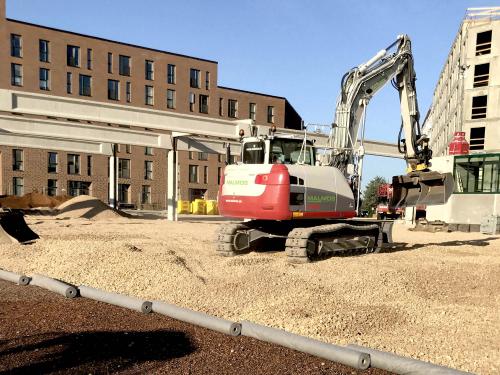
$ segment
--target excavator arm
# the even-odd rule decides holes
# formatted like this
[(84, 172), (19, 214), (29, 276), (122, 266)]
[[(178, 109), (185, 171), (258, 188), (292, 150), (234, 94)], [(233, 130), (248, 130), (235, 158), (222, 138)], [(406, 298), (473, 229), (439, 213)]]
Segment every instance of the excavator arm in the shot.
[(407, 35), (400, 35), (395, 42), (379, 52), (371, 59), (347, 72), (343, 77), (341, 83), (341, 92), (337, 101), (335, 118), (329, 140), (330, 154), (328, 163), (342, 170), (348, 179), (352, 180), (354, 189), (359, 192), (363, 155), (364, 123), (367, 105), (371, 99), (388, 81), (397, 89), (400, 98), (401, 124), (398, 139), (398, 149), (404, 155), (407, 165), (407, 175), (393, 177), (394, 196), (392, 206), (423, 204), (444, 204), (453, 190), (453, 179), (451, 174), (442, 174), (430, 171), (430, 161), (432, 153), (428, 146), (428, 138), (421, 134), (418, 105), (415, 82), (416, 78), (410, 40)]

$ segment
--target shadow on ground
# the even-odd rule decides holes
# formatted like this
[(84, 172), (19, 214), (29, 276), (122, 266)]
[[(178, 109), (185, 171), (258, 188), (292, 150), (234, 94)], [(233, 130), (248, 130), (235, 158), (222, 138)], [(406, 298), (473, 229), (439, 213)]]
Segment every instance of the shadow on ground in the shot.
[(145, 362), (163, 361), (188, 355), (196, 350), (188, 336), (183, 332), (164, 330), (145, 332), (100, 331), (62, 334), (58, 333), (48, 333), (40, 335), (28, 336), (17, 339), (0, 341), (0, 373), (17, 374), (35, 374), (61, 372), (80, 373), (109, 373), (139, 365)]
[(409, 245), (408, 243), (402, 242), (395, 242), (390, 244), (386, 244), (384, 248), (379, 252), (384, 253), (389, 253), (401, 251), (408, 251), (430, 246), (441, 246), (446, 247), (461, 246), (466, 245), (483, 247), (489, 245), (490, 241), (498, 239), (500, 237), (488, 237), (486, 238), (470, 240), (459, 240), (439, 242), (432, 243), (416, 244)]

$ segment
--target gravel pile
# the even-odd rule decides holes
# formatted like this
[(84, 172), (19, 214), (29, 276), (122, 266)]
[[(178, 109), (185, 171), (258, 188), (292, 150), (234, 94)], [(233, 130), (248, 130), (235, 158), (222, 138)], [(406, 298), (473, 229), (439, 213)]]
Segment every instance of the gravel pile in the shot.
[(99, 199), (86, 195), (80, 195), (69, 200), (61, 204), (57, 207), (58, 210), (57, 219), (77, 219), (82, 218), (96, 220), (103, 220), (112, 219), (118, 217), (125, 216), (125, 214), (117, 210), (111, 208)]
[(484, 374), (494, 374), (500, 371), (499, 345), (500, 341), (500, 276), (500, 238), (473, 233), (420, 233), (407, 231), (403, 225), (395, 225), (395, 241), (401, 243), (391, 252), (352, 257), (336, 257), (305, 265), (289, 265), (283, 252), (260, 252), (232, 258), (216, 256), (212, 240), (217, 223), (171, 223), (164, 220), (136, 220), (117, 218), (96, 222), (78, 219), (60, 221), (41, 217), (31, 217), (28, 221), (42, 238), (32, 246), (0, 245), (0, 268), (30, 274), (37, 272), (68, 281), (149, 299), (158, 299), (233, 320), (248, 320), (338, 344), (356, 343), (443, 365)]

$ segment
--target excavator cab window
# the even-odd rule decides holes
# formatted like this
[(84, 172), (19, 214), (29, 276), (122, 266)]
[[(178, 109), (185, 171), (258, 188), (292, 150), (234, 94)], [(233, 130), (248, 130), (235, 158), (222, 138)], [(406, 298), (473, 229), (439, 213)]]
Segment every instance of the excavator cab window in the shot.
[(315, 162), (314, 157), (314, 153), (312, 145), (308, 141), (304, 147), (302, 140), (292, 139), (275, 139), (271, 141), (270, 163), (295, 164), (314, 165)]
[(254, 142), (248, 142), (244, 144), (243, 149), (243, 164), (263, 164), (265, 157), (265, 143), (261, 141)]

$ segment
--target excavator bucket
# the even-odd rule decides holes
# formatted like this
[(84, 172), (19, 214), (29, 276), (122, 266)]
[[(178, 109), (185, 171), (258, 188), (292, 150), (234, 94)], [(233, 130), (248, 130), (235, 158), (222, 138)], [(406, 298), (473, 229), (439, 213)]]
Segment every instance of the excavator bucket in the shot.
[(29, 228), (24, 219), (23, 214), (19, 213), (11, 212), (0, 212), (0, 243), (18, 243), (25, 244), (30, 243), (34, 241), (40, 237)]
[(393, 187), (393, 194), (390, 205), (395, 208), (403, 206), (414, 206), (418, 204), (427, 205), (436, 205), (446, 203), (454, 189), (454, 181), (452, 173), (442, 173), (431, 171), (429, 172), (413, 172), (407, 175), (394, 176), (392, 185)]

